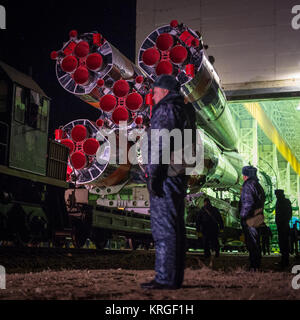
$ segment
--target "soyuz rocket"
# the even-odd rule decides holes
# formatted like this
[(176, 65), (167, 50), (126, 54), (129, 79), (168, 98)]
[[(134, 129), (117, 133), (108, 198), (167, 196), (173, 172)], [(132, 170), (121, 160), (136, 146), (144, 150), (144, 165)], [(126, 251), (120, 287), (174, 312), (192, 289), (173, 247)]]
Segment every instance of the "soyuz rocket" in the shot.
[(160, 74), (174, 75), (181, 85), (181, 93), (186, 102), (191, 102), (196, 112), (196, 127), (203, 130), (202, 140), (204, 153), (204, 166), (199, 172), (195, 171), (189, 180), (189, 189), (196, 192), (203, 188), (212, 188), (239, 192), (242, 184), (242, 168), (245, 164), (237, 149), (237, 131), (216, 71), (206, 55), (201, 35), (182, 23), (173, 20), (170, 24), (157, 28), (145, 38), (139, 50), (137, 66), (129, 60), (106, 40), (99, 32), (78, 34), (74, 29), (69, 34), (69, 39), (60, 50), (51, 52), (51, 58), (57, 62), (55, 67), (57, 79), (62, 87), (99, 111), (99, 118), (91, 120), (85, 119), (75, 120), (55, 131), (55, 139), (69, 148), (69, 163), (67, 171), (67, 181), (86, 186), (90, 190), (101, 187), (116, 186), (126, 183), (144, 183), (138, 178), (142, 168), (139, 164), (119, 163), (118, 159), (112, 164), (111, 158), (115, 156), (110, 140), (103, 132), (115, 132), (118, 136), (121, 121), (127, 121), (127, 135), (136, 130), (148, 128), (153, 104), (152, 100), (151, 85)]

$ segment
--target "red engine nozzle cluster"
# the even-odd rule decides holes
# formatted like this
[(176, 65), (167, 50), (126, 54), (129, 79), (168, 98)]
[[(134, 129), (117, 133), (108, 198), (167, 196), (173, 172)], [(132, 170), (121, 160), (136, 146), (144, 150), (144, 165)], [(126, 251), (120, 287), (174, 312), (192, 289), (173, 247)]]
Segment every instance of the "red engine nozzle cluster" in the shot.
[(102, 55), (98, 52), (92, 52), (93, 48), (87, 41), (83, 40), (77, 38), (78, 34), (76, 30), (73, 30), (69, 32), (70, 39), (69, 43), (62, 52), (52, 51), (50, 55), (52, 59), (56, 60), (58, 59), (61, 68), (64, 72), (69, 73), (77, 84), (84, 86), (88, 85), (92, 81), (93, 77), (93, 72), (97, 72), (101, 70), (103, 65), (103, 59)]
[[(141, 123), (140, 119), (135, 121), (136, 117), (141, 114), (143, 108), (144, 100), (151, 82), (145, 80), (142, 74), (135, 70), (133, 76), (128, 79), (124, 79), (118, 65), (110, 70), (111, 67), (119, 57), (113, 51), (101, 46), (106, 42), (99, 33), (87, 33), (79, 36), (77, 30), (71, 30), (69, 34), (70, 39), (63, 47), (60, 51), (52, 51), (51, 58), (57, 60), (56, 66), (58, 78), (62, 86), (70, 92), (80, 95), (82, 99), (94, 107), (99, 108), (104, 112), (104, 118), (109, 120), (106, 124), (110, 126), (112, 121), (115, 125), (119, 125), (120, 121), (126, 121), (132, 123)], [(82, 155), (76, 154), (73, 162), (78, 163), (83, 165)], [(156, 48), (155, 64), (160, 58), (160, 52)], [(161, 47), (165, 46), (166, 39), (161, 36)], [(164, 36), (173, 42), (172, 37), (168, 35)], [(66, 73), (66, 79), (60, 72)], [(150, 51), (148, 59), (152, 60)], [(79, 85), (86, 88), (77, 87)], [(102, 127), (104, 124), (97, 127)], [(76, 137), (71, 140), (76, 140)], [(74, 82), (77, 84), (75, 87)], [(120, 59), (123, 59), (121, 55)]]
[[(75, 169), (78, 170), (82, 169), (88, 166), (91, 161), (93, 161), (95, 155), (100, 145), (98, 141), (94, 138), (89, 137), (88, 129), (83, 125), (75, 125), (71, 131), (68, 137), (65, 132), (60, 129), (56, 130), (55, 135), (56, 140), (59, 140), (61, 144), (66, 145), (69, 149), (69, 158), (71, 166)], [(67, 171), (67, 180), (69, 180), (72, 169), (70, 166), (71, 170)]]
[(168, 33), (163, 33), (157, 37), (155, 45), (151, 48), (145, 50), (142, 55), (142, 60), (145, 65), (155, 67), (155, 71), (157, 75), (166, 74), (173, 74), (173, 65), (179, 65), (183, 64), (186, 60), (188, 56), (188, 51), (183, 45), (179, 44), (174, 45), (174, 40), (172, 35)]
[[(200, 43), (199, 39), (198, 39), (187, 30), (183, 31), (185, 32), (175, 34), (167, 33), (162, 33), (157, 36), (155, 43), (152, 47), (148, 48), (143, 51), (141, 59), (144, 65), (148, 66), (153, 67), (156, 74), (158, 76), (162, 74), (172, 74), (176, 76), (180, 69), (185, 70), (185, 72), (188, 76), (193, 77), (194, 75), (193, 65), (188, 63), (189, 57), (189, 49), (192, 47), (198, 47)], [(178, 20), (172, 20), (170, 24), (171, 28), (178, 28)]]
[[(118, 125), (120, 121), (127, 121), (130, 117), (131, 113), (134, 113), (140, 110), (143, 105), (144, 100), (141, 94), (132, 89), (128, 81), (122, 79), (115, 82), (112, 90), (112, 94), (106, 94), (100, 99), (99, 106), (104, 112), (108, 113), (114, 123)], [(142, 76), (138, 76), (135, 80), (136, 83), (142, 83), (144, 79)]]

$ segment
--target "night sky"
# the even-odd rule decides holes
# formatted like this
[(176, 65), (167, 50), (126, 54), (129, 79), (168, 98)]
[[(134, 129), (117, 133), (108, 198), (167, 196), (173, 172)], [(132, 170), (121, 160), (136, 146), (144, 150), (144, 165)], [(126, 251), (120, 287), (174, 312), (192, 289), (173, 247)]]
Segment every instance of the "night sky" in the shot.
[(56, 79), (55, 70), (55, 61), (50, 59), (51, 51), (60, 49), (63, 43), (69, 40), (69, 31), (75, 29), (79, 33), (98, 31), (113, 45), (132, 61), (135, 62), (136, 0), (118, 1), (83, 1), (79, 2), (65, 1), (22, 1), (10, 0), (0, 2), (6, 8), (6, 30), (0, 30), (0, 59), (18, 70), (28, 74), (31, 65), (33, 78), (51, 99), (51, 108), (49, 128), (50, 137), (53, 137), (53, 129), (70, 121), (81, 118), (96, 120), (99, 112), (95, 109), (66, 91), (60, 85)]

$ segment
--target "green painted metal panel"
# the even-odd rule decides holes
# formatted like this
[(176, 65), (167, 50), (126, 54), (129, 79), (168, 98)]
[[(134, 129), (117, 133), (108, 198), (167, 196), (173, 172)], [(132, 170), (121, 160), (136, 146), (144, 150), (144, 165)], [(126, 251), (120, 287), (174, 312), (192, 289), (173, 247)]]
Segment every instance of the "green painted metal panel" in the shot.
[(13, 102), (12, 122), (10, 136), (9, 166), (15, 168), (42, 175), (46, 175), (47, 155), (48, 131), (49, 101), (41, 96), (37, 92), (30, 91), (30, 95), (28, 90), (19, 86), (15, 86), (15, 98)]

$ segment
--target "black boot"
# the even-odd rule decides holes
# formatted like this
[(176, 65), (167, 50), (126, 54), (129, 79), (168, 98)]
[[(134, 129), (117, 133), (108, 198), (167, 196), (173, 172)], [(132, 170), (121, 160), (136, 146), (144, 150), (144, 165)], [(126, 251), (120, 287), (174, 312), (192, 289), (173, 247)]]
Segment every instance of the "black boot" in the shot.
[(140, 285), (142, 289), (159, 290), (175, 290), (180, 288), (178, 287), (165, 284), (161, 284), (157, 282), (154, 280), (152, 280), (152, 281), (144, 283), (141, 283)]

